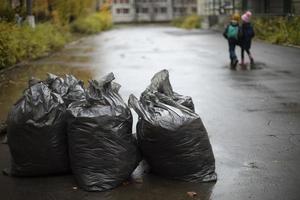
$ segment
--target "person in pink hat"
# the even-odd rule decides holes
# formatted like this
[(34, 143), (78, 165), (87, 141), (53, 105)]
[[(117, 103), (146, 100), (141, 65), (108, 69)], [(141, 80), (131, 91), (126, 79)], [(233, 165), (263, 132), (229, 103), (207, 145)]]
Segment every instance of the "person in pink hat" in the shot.
[(248, 11), (242, 15), (241, 20), (242, 18), (241, 33), (240, 41), (241, 49), (241, 63), (240, 63), (242, 67), (245, 66), (244, 52), (246, 51), (247, 55), (248, 54), (251, 66), (251, 68), (254, 68), (254, 60), (252, 55), (250, 51), (251, 47), (251, 43), (253, 38), (255, 35), (255, 33), (252, 25), (251, 22), (252, 13), (249, 11)]

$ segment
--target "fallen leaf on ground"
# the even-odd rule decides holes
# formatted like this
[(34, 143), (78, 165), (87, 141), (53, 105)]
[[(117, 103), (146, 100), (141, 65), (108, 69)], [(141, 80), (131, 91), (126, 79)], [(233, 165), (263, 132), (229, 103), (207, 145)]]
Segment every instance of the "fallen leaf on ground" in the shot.
[(197, 196), (197, 193), (192, 191), (188, 192), (187, 191), (187, 195), (192, 198)]
[(138, 179), (134, 179), (135, 184), (136, 183), (140, 183), (139, 184), (143, 183), (143, 179), (139, 178)]
[(130, 182), (128, 181), (126, 181), (121, 184), (124, 186), (126, 186), (130, 184)]

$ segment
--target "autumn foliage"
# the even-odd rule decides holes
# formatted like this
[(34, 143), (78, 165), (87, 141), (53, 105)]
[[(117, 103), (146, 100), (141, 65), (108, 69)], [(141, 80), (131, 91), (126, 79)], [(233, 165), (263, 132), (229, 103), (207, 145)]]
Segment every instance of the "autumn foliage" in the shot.
[[(112, 25), (112, 19), (110, 11), (110, 4), (109, 0), (101, 5), (97, 5), (97, 0), (32, 0), (33, 5), (32, 9), (32, 13), (35, 17), (37, 25), (34, 29), (28, 26), (25, 19), (26, 15), (25, 0), (19, 0), (23, 3), (15, 7), (10, 4), (11, 0), (2, 0), (0, 4), (0, 69), (7, 67), (19, 62), (30, 59), (35, 59), (45, 55), (62, 47), (69, 41), (75, 38), (73, 33), (90, 34), (94, 34), (109, 29)], [(16, 14), (22, 18), (21, 23), (16, 23)]]
[[(52, 20), (57, 23), (63, 24), (63, 25), (71, 22), (75, 20), (80, 17), (90, 14), (96, 11), (96, 0), (32, 0), (33, 8), (32, 6), (33, 15), (36, 17), (37, 21), (47, 21)], [(10, 0), (2, 0), (5, 2), (0, 4), (0, 16), (9, 20), (13, 20), (14, 14), (19, 13), (22, 17), (26, 17), (26, 10), (25, 6), (26, 4), (24, 0), (20, 0), (21, 4), (18, 6), (10, 6)]]

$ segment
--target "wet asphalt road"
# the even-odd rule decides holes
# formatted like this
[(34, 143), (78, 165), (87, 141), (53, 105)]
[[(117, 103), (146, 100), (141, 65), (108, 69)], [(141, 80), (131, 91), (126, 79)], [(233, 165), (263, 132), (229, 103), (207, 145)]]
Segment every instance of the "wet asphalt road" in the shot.
[[(175, 91), (181, 94), (192, 96), (197, 111), (206, 126), (215, 155), (218, 180), (215, 184), (195, 184), (172, 181), (153, 176), (145, 175), (139, 178), (142, 170), (137, 170), (134, 175), (137, 180), (111, 191), (102, 193), (88, 193), (75, 188), (76, 184), (72, 176), (45, 177), (39, 178), (15, 178), (0, 176), (0, 200), (13, 199), (69, 199), (75, 200), (79, 199), (166, 200), (178, 200), (189, 199), (185, 192), (194, 191), (199, 195), (193, 199), (209, 200), (242, 200), (246, 199), (267, 200), (296, 200), (300, 199), (300, 69), (300, 49), (284, 47), (257, 42), (253, 43), (253, 53), (259, 69), (250, 71), (240, 70), (231, 72), (228, 67), (228, 60), (227, 43), (219, 33), (204, 30), (188, 31), (169, 27), (149, 25), (151, 26), (122, 26), (96, 36), (85, 38), (69, 45), (63, 50), (48, 58), (41, 59), (7, 71), (0, 76), (0, 103), (1, 107), (0, 120), (4, 120), (11, 104), (20, 96), (22, 91), (26, 86), (27, 80), (32, 76), (43, 78), (46, 72), (50, 72), (58, 74), (71, 73), (86, 81), (91, 78), (96, 79), (109, 72), (115, 72), (116, 80), (122, 85), (121, 93), (126, 101), (131, 93), (137, 96), (145, 89), (154, 73), (164, 68), (169, 70), (171, 82)], [(1, 169), (9, 166), (9, 153), (6, 145), (0, 145), (0, 165)]]

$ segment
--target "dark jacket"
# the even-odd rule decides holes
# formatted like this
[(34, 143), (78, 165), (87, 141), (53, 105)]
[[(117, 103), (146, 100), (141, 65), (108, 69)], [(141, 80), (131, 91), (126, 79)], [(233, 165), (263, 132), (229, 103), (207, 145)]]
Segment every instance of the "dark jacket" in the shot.
[(250, 49), (251, 47), (251, 42), (252, 38), (256, 35), (255, 34), (252, 24), (251, 26), (251, 23), (244, 23), (241, 25), (240, 32), (241, 30), (240, 37), (240, 43), (242, 48), (246, 49)]

